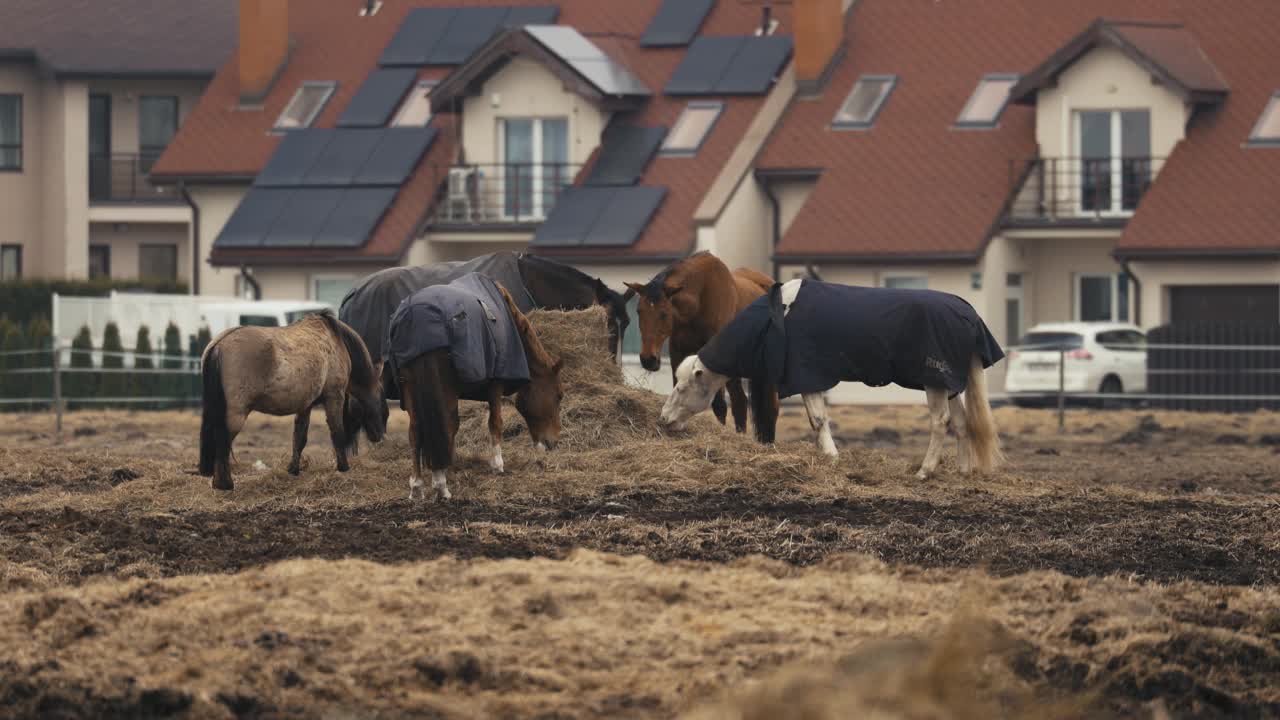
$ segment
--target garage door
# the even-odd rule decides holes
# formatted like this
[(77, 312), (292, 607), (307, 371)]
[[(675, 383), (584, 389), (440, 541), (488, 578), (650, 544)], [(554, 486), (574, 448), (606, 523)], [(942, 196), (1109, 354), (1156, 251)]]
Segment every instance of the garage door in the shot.
[(1280, 323), (1280, 285), (1234, 285), (1230, 286), (1182, 286), (1170, 288), (1171, 319), (1174, 324), (1183, 324), (1203, 322), (1232, 322), (1247, 321), (1275, 325)]

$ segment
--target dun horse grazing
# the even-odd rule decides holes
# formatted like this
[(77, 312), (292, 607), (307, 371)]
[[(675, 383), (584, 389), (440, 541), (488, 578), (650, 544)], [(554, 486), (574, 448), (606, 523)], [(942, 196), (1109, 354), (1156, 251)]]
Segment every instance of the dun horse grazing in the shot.
[[(748, 268), (739, 268), (731, 273), (726, 265), (713, 254), (703, 251), (677, 262), (644, 284), (626, 283), (629, 290), (625, 297), (636, 294), (640, 297), (637, 310), (642, 342), (641, 363), (648, 371), (657, 371), (661, 365), (661, 348), (669, 339), (669, 353), (673, 373), (685, 358), (695, 353), (740, 312), (766, 292), (773, 282), (769, 277)], [(737, 432), (746, 432), (747, 398), (739, 381), (727, 383)], [(713, 410), (722, 424), (726, 420), (726, 409), (722, 394), (718, 390), (713, 401)], [(757, 436), (764, 441), (773, 441), (771, 430), (756, 423)]]
[(302, 319), (284, 328), (236, 327), (223, 332), (207, 347), (202, 358), (203, 406), (200, 441), (200, 474), (211, 477), (214, 490), (233, 490), (230, 463), (232, 445), (252, 410), (278, 416), (296, 414), (293, 438), (293, 455), (288, 471), (295, 476), (300, 472), (301, 455), (306, 443), (312, 407), (324, 407), (340, 473), (348, 470), (347, 450), (362, 427), (372, 442), (380, 441), (385, 431), (386, 415), (375, 368), (360, 337), (328, 311)]
[[(936, 469), (948, 426), (958, 437), (959, 466), (963, 472), (992, 469), (1001, 458), (998, 436), (988, 400), (984, 370), (1005, 356), (976, 311), (960, 297), (934, 291), (858, 288), (811, 280), (795, 280), (772, 287), (768, 296), (755, 301), (696, 355), (688, 357), (677, 369), (677, 384), (662, 410), (661, 421), (669, 427), (682, 428), (693, 415), (707, 408), (714, 393), (732, 377), (746, 377), (776, 385), (782, 398), (800, 393), (821, 451), (833, 457), (838, 454), (831, 436), (822, 393), (843, 381), (859, 381), (871, 386), (896, 385), (925, 390), (931, 418), (930, 444), (917, 476), (923, 479)], [(753, 399), (757, 414), (763, 410)]]
[(450, 498), (446, 472), (452, 464), (456, 434), (459, 426), (458, 399), (481, 401), (489, 403), (489, 427), (492, 451), (491, 466), (497, 473), (504, 470), (501, 448), (503, 425), (501, 406), (503, 396), (515, 393), (516, 408), (527, 422), (532, 440), (539, 449), (552, 450), (560, 436), (560, 406), (564, 393), (560, 380), (561, 362), (552, 359), (506, 289), (485, 276), (470, 273), (446, 285), (426, 287), (407, 298), (391, 318), (388, 345), (388, 363), (398, 382), (402, 407), (409, 412), (414, 469), (410, 481), (410, 499), (423, 496), (423, 463), (431, 469), (433, 486), (442, 501)]

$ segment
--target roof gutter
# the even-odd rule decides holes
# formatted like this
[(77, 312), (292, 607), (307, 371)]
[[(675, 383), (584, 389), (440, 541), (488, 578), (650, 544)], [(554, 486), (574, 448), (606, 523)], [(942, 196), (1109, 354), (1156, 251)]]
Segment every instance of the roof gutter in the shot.
[(1248, 248), (1234, 249), (1212, 248), (1186, 249), (1117, 249), (1111, 254), (1118, 262), (1134, 261), (1184, 260), (1188, 259), (1209, 260), (1235, 260), (1261, 258), (1280, 259), (1280, 248)]
[(237, 175), (229, 174), (225, 175), (211, 174), (153, 174), (148, 174), (148, 181), (155, 185), (172, 185), (185, 183), (193, 185), (247, 185), (252, 183), (255, 177), (254, 175)]
[(192, 214), (191, 223), (191, 248), (192, 274), (191, 287), (192, 295), (200, 295), (201, 231), (201, 221), (200, 207), (194, 200), (183, 181), (179, 180), (177, 187), (179, 194), (191, 210)]
[(1133, 323), (1141, 328), (1142, 324), (1141, 318), (1142, 316), (1142, 285), (1140, 280), (1133, 271), (1127, 259), (1122, 259), (1119, 261), (1122, 272), (1128, 279), (1133, 289), (1131, 293), (1133, 300)]
[(811, 266), (819, 264), (840, 265), (864, 265), (887, 264), (915, 265), (924, 264), (971, 264), (980, 260), (980, 254), (966, 253), (926, 253), (907, 255), (888, 255), (810, 254), (782, 254), (774, 253), (770, 258), (780, 265), (804, 265), (811, 274), (817, 274)]

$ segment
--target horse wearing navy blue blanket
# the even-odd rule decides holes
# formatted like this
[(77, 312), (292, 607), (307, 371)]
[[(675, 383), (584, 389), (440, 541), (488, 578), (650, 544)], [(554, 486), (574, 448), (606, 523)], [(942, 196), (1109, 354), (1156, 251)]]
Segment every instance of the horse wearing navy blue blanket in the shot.
[(433, 485), (441, 500), (451, 498), (447, 483), (447, 470), (452, 463), (455, 437), (459, 425), (458, 404), (459, 399), (488, 402), (493, 470), (503, 472), (501, 399), (515, 393), (517, 409), (525, 419), (536, 447), (549, 450), (556, 445), (560, 432), (560, 405), (564, 392), (559, 377), (562, 362), (552, 359), (507, 289), (487, 277), (472, 272), (450, 283), (422, 288), (405, 299), (391, 316), (386, 349), (386, 365), (398, 384), (402, 406), (409, 414), (414, 470), (410, 480), (410, 499), (423, 497), (422, 468), (424, 461), (432, 472)]
[[(821, 450), (832, 457), (838, 455), (829, 430), (823, 393), (843, 381), (862, 382), (870, 386), (896, 385), (925, 391), (931, 415), (931, 440), (918, 476), (923, 478), (935, 471), (947, 429), (953, 429), (958, 439), (959, 465), (963, 472), (992, 469), (1001, 458), (998, 438), (987, 395), (984, 371), (1005, 355), (973, 307), (957, 296), (934, 291), (852, 287), (813, 280), (797, 280), (774, 285), (769, 293), (744, 310), (694, 356), (687, 357), (677, 370), (677, 383), (662, 412), (662, 423), (679, 430), (691, 416), (707, 408), (713, 395), (731, 376), (751, 379), (754, 406), (760, 389), (776, 388), (780, 397), (801, 395)], [(752, 407), (758, 418), (764, 408)]]

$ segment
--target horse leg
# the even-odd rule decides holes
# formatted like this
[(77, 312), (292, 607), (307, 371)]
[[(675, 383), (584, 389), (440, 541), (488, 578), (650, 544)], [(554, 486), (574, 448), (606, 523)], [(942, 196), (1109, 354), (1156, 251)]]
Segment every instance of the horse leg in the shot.
[(735, 424), (735, 428), (738, 433), (745, 433), (747, 428), (748, 408), (748, 400), (743, 385), (743, 380), (736, 378), (731, 378), (727, 384), (727, 388), (731, 404), (732, 412)]
[(936, 468), (939, 461), (942, 447), (945, 441), (945, 436), (949, 418), (947, 391), (933, 388), (926, 388), (926, 394), (930, 417), (930, 440), (925, 457), (919, 470), (916, 475), (917, 479), (925, 480)]
[(234, 490), (234, 485), (231, 473), (231, 460), (233, 443), (238, 434), (243, 428), (248, 411), (241, 412), (228, 409), (226, 424), (227, 433), (225, 446), (219, 448), (215, 461), (213, 478), (211, 484), (212, 488), (216, 490)]
[(350, 468), (346, 452), (347, 438), (344, 422), (344, 394), (335, 392), (331, 397), (326, 397), (324, 401), (327, 422), (335, 452), (337, 472), (347, 472)]
[(492, 451), (491, 466), (493, 470), (499, 473), (504, 473), (504, 464), (502, 454), (501, 443), (503, 428), (503, 421), (501, 404), (502, 396), (502, 388), (500, 383), (490, 383), (488, 400), (489, 408), (489, 429)]
[(432, 455), (430, 461), (432, 472), (432, 483), (437, 495), (437, 499), (442, 501), (451, 499), (451, 493), (448, 487), (447, 474), (447, 469), (451, 464), (455, 449), (455, 440), (460, 424), (457, 394), (449, 394), (440, 400), (445, 404), (446, 427), (439, 428), (441, 432), (445, 433), (444, 442)]
[(960, 395), (948, 399), (951, 426), (957, 437), (957, 454), (959, 467), (961, 472), (967, 475), (972, 471), (972, 460), (970, 430), (967, 424), (966, 410)]
[(807, 393), (802, 395), (802, 398), (811, 427), (817, 433), (816, 440), (817, 445), (824, 454), (833, 458), (838, 457), (838, 453), (831, 435), (826, 404), (822, 393)]
[(298, 413), (295, 419), (293, 435), (293, 452), (292, 459), (288, 467), (289, 474), (296, 476), (300, 474), (300, 463), (303, 451), (307, 443), (311, 409)]

